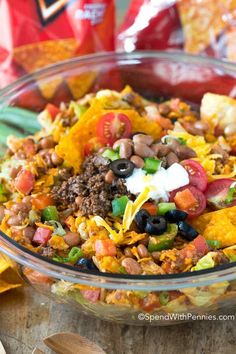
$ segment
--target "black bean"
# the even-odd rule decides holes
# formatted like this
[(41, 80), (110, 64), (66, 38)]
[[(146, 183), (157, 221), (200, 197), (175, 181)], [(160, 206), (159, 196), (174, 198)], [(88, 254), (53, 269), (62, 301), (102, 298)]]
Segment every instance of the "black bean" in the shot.
[(150, 216), (147, 220), (145, 231), (146, 232), (150, 234), (156, 235), (160, 235), (163, 233), (167, 230), (167, 222), (165, 218), (161, 216)]
[(187, 218), (188, 214), (184, 211), (177, 209), (173, 210), (169, 210), (169, 211), (165, 213), (165, 218), (171, 223), (175, 223), (180, 221), (184, 221)]
[(181, 222), (178, 222), (178, 226), (179, 232), (183, 238), (184, 238), (189, 241), (191, 241), (193, 240), (197, 237), (199, 233), (189, 224), (183, 221), (179, 221)]

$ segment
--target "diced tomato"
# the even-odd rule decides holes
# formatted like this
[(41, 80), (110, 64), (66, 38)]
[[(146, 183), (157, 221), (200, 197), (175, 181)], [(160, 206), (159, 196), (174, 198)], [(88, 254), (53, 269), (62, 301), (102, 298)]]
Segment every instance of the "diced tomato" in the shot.
[(131, 123), (128, 117), (124, 114), (120, 113), (116, 114), (111, 112), (106, 114), (102, 116), (98, 123), (97, 128), (97, 135), (104, 143), (109, 145), (111, 146), (117, 140), (121, 138), (127, 138), (129, 137), (131, 133), (132, 127)]
[(51, 196), (46, 194), (42, 194), (37, 196), (33, 198), (32, 199), (32, 204), (35, 208), (35, 209), (39, 210), (43, 210), (45, 208), (50, 205), (54, 205), (54, 204), (53, 200)]
[(91, 290), (89, 289), (87, 290), (80, 290), (82, 294), (85, 299), (92, 302), (96, 302), (99, 299), (100, 295), (100, 289), (95, 290)]
[(24, 275), (28, 280), (31, 284), (51, 284), (53, 282), (52, 278), (50, 278), (44, 274), (34, 270), (27, 268), (24, 271)]
[(177, 192), (174, 198), (174, 201), (178, 209), (179, 208), (181, 210), (187, 210), (193, 208), (197, 204), (197, 200), (189, 189), (185, 189), (182, 191)]
[(46, 106), (46, 108), (45, 108), (49, 113), (52, 119), (52, 120), (56, 120), (55, 119), (57, 115), (60, 111), (58, 107), (50, 103), (49, 102)]
[(171, 192), (170, 195), (170, 201), (173, 202), (175, 197), (177, 193), (186, 189), (189, 189), (190, 191), (197, 201), (195, 206), (191, 208), (184, 210), (185, 211), (188, 213), (188, 217), (191, 218), (193, 218), (199, 215), (205, 210), (206, 206), (206, 199), (203, 193), (199, 190), (193, 186), (189, 185), (182, 187)]
[(159, 308), (160, 307), (160, 303), (159, 298), (155, 293), (149, 293), (145, 298), (140, 300), (140, 305), (142, 309), (146, 312), (151, 312), (155, 309)]
[(197, 162), (193, 160), (189, 159), (190, 160), (185, 160), (181, 162), (181, 164), (187, 171), (189, 175), (190, 182), (189, 183), (197, 188), (201, 191), (205, 191), (207, 186), (207, 175), (205, 171), (201, 165)]
[(184, 260), (184, 259), (188, 258), (192, 259), (196, 259), (196, 257), (199, 259), (207, 253), (209, 249), (206, 241), (203, 236), (199, 235), (197, 237), (183, 248), (180, 251), (180, 258)]
[(30, 193), (34, 187), (35, 179), (34, 175), (29, 171), (27, 170), (21, 169), (19, 173), (18, 173), (14, 183), (15, 188), (20, 192), (26, 195)]
[(48, 228), (38, 227), (33, 237), (33, 242), (42, 245), (47, 245), (47, 243), (51, 237), (53, 231)]
[(208, 204), (213, 205), (216, 209), (220, 209), (235, 206), (236, 204), (236, 194), (234, 194), (233, 200), (232, 202), (227, 204), (225, 201), (230, 187), (234, 181), (236, 180), (224, 178), (226, 179), (219, 179), (209, 183), (206, 190), (205, 194)]
[(144, 209), (148, 211), (150, 215), (157, 215), (157, 206), (154, 204), (150, 202), (147, 202), (143, 204), (142, 209)]
[(98, 150), (104, 146), (104, 145), (100, 139), (96, 137), (92, 138), (84, 145), (84, 156), (86, 157), (93, 153), (98, 151)]
[(29, 157), (35, 155), (36, 151), (36, 146), (35, 142), (31, 139), (26, 139), (24, 142), (23, 146), (24, 152), (25, 152), (27, 157)]
[(106, 239), (104, 240), (96, 240), (95, 245), (96, 256), (100, 257), (107, 256), (115, 256), (117, 252), (116, 247), (114, 243), (111, 239)]
[(194, 245), (199, 255), (203, 255), (207, 253), (209, 250), (209, 248), (205, 238), (201, 235), (198, 235), (192, 242)]

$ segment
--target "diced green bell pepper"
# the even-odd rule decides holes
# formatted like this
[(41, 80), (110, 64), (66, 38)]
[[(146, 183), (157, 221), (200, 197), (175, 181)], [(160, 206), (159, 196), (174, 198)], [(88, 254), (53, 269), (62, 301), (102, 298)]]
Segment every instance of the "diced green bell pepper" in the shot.
[(148, 251), (151, 252), (160, 251), (171, 248), (173, 244), (175, 236), (177, 235), (178, 229), (177, 225), (175, 224), (169, 224), (166, 232), (159, 236), (150, 236), (149, 238)]
[(106, 158), (110, 159), (112, 161), (119, 159), (120, 157), (118, 152), (111, 149), (106, 149), (102, 154), (103, 157)]
[(168, 303), (170, 299), (169, 294), (169, 293), (164, 291), (160, 293), (159, 296), (159, 300), (161, 305), (164, 306), (168, 304), (166, 303)]
[(221, 248), (221, 242), (217, 240), (206, 240), (207, 244), (212, 248)]
[(83, 105), (76, 103), (78, 102), (72, 101), (71, 100), (69, 108), (72, 108), (73, 109), (75, 114), (77, 118), (80, 118), (87, 110), (87, 108)]
[(164, 203), (159, 203), (158, 206), (158, 214), (161, 215), (165, 215), (168, 211), (176, 209), (176, 207), (175, 203), (168, 203), (162, 202)]
[(68, 255), (68, 262), (75, 263), (77, 262), (79, 258), (81, 258), (83, 256), (83, 252), (80, 248), (76, 247), (73, 247), (70, 251)]
[(115, 216), (122, 216), (124, 214), (126, 206), (129, 200), (127, 196), (125, 195), (115, 199), (112, 202), (112, 214)]
[(6, 202), (7, 201), (7, 197), (6, 195), (8, 192), (6, 188), (3, 184), (0, 184), (0, 203)]
[(150, 158), (144, 158), (144, 165), (143, 170), (144, 170), (149, 174), (153, 174), (158, 170), (160, 166), (162, 161), (158, 159)]
[(57, 209), (55, 206), (49, 206), (44, 209), (43, 209), (42, 213), (42, 217), (43, 221), (52, 221), (50, 220), (58, 221), (59, 219), (59, 217)]

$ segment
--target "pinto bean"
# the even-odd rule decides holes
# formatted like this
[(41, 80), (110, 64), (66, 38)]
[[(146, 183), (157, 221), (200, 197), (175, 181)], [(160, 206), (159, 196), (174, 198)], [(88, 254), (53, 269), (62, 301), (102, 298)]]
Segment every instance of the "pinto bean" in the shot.
[(52, 137), (50, 136), (43, 138), (40, 140), (40, 147), (43, 149), (49, 149), (54, 147), (55, 145), (55, 143)]
[(5, 215), (5, 208), (2, 206), (0, 206), (0, 223), (1, 223)]
[(78, 196), (75, 198), (75, 202), (78, 207), (82, 202), (83, 200), (83, 197), (82, 196)]
[(133, 144), (131, 139), (127, 139), (123, 138), (124, 139), (120, 139), (116, 141), (113, 145), (113, 149), (115, 150), (119, 147), (120, 147), (121, 144), (124, 143), (128, 144), (132, 146)]
[(21, 224), (24, 218), (23, 215), (17, 214), (19, 215), (14, 215), (9, 218), (7, 222), (9, 224), (7, 225), (13, 226), (17, 226)]
[(20, 166), (18, 167), (14, 167), (11, 169), (10, 176), (12, 179), (16, 178), (17, 174), (18, 174), (22, 167)]
[(207, 123), (199, 120), (194, 123), (195, 128), (196, 128), (204, 132), (206, 132), (209, 128), (209, 127), (208, 123)]
[(54, 151), (51, 155), (51, 160), (54, 165), (57, 166), (62, 164), (64, 160), (55, 152)]
[(137, 134), (133, 136), (133, 140), (134, 144), (138, 144), (140, 143), (145, 144), (149, 146), (153, 143), (154, 139), (149, 135), (143, 134)]
[(130, 161), (134, 163), (137, 168), (142, 168), (144, 165), (144, 161), (140, 156), (134, 155), (132, 157), (131, 155)]
[(63, 238), (66, 243), (71, 247), (78, 245), (81, 241), (80, 235), (78, 233), (72, 232), (67, 232), (67, 233)]
[(29, 226), (27, 227), (23, 230), (23, 234), (24, 238), (25, 238), (30, 241), (32, 241), (33, 237), (35, 233), (35, 229), (33, 227)]
[(167, 104), (163, 103), (161, 104), (159, 104), (158, 108), (159, 112), (162, 116), (166, 116), (170, 113), (171, 109), (170, 108)]
[(155, 144), (151, 145), (152, 150), (154, 151), (155, 155), (159, 157), (163, 157), (167, 155), (167, 154), (171, 152), (171, 150), (169, 146), (168, 145), (160, 144)]
[(167, 158), (167, 165), (169, 168), (172, 164), (180, 162), (179, 161), (179, 160), (175, 153), (171, 152), (167, 155), (166, 160)]
[(123, 142), (120, 144), (120, 148), (119, 152), (120, 158), (122, 158), (129, 159), (132, 154), (132, 145), (128, 142)]
[(182, 160), (195, 157), (197, 156), (196, 152), (192, 149), (186, 146), (182, 145), (181, 145), (176, 148), (175, 153), (180, 160)]
[(141, 258), (144, 258), (149, 256), (149, 253), (145, 245), (141, 244), (140, 243), (137, 247), (137, 249), (138, 253)]
[(48, 149), (44, 149), (46, 150), (42, 150), (41, 149), (40, 154), (48, 167), (52, 167), (53, 166), (51, 158), (51, 155)]
[(105, 182), (110, 183), (108, 184), (112, 184), (113, 180), (114, 182), (115, 176), (112, 170), (110, 170), (106, 173), (105, 178)]
[(137, 261), (132, 258), (124, 258), (121, 263), (122, 266), (124, 267), (128, 274), (139, 274), (143, 271), (142, 270), (140, 266)]
[(13, 211), (15, 213), (24, 212), (22, 213), (28, 212), (31, 208), (31, 207), (30, 203), (26, 203), (22, 202), (21, 203), (17, 203), (12, 206), (11, 211)]
[(126, 247), (124, 250), (124, 252), (125, 256), (130, 258), (134, 258), (134, 256), (132, 252), (131, 251), (130, 247)]
[(154, 251), (156, 252), (152, 252), (151, 254), (153, 258), (155, 261), (159, 261), (161, 253), (162, 252)]
[(153, 157), (155, 154), (153, 150), (148, 146), (146, 144), (140, 143), (135, 143), (134, 146), (134, 150), (135, 154), (143, 158), (148, 157)]

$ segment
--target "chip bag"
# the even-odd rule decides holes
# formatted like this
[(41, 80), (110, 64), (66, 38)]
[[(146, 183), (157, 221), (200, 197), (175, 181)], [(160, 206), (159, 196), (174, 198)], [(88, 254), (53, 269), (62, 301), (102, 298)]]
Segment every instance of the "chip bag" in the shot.
[(120, 28), (118, 35), (117, 44), (119, 49), (131, 52), (137, 49), (183, 50), (188, 53), (208, 55), (229, 60), (236, 61), (236, 27), (235, 23), (236, 15), (236, 0), (132, 0), (126, 16)]
[[(53, 64), (59, 61), (82, 55), (104, 51), (112, 51), (114, 48), (114, 0), (7, 0), (0, 0), (0, 21), (1, 25), (0, 46), (0, 88), (10, 83), (22, 75), (33, 72), (47, 65)], [(63, 90), (74, 98), (82, 96), (87, 87), (91, 84), (93, 77), (84, 77), (83, 81), (86, 88), (82, 88), (78, 83), (78, 78), (67, 80), (61, 76), (57, 76), (53, 82), (42, 84), (35, 96), (42, 96), (48, 100), (53, 100), (60, 88), (60, 93)]]

